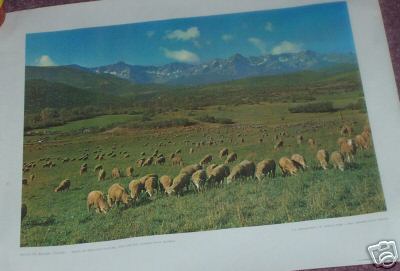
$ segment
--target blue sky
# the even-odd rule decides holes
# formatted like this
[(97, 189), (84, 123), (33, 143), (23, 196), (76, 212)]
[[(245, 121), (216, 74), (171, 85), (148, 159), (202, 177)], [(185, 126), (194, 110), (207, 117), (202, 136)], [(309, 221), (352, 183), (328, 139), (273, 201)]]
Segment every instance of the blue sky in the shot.
[(46, 66), (76, 64), (88, 67), (106, 65), (122, 61), (130, 64), (143, 65), (161, 65), (173, 62), (198, 63), (205, 62), (215, 58), (226, 58), (236, 53), (251, 56), (297, 52), (305, 50), (311, 50), (322, 53), (344, 53), (355, 52), (346, 3), (341, 1), (327, 4), (314, 5), (292, 8), (212, 16), (169, 20), (63, 31), (27, 34), (26, 41), (26, 65)]

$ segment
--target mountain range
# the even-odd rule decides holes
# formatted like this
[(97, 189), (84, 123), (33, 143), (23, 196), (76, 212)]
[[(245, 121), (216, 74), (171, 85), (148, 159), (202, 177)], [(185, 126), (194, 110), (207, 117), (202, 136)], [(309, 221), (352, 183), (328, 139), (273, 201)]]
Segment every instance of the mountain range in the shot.
[(122, 62), (104, 66), (91, 68), (79, 67), (81, 69), (86, 69), (98, 74), (107, 74), (122, 78), (138, 84), (159, 84), (182, 85), (198, 85), (221, 82), (257, 76), (284, 74), (307, 70), (318, 70), (338, 65), (350, 65), (354, 67), (357, 62), (355, 54), (351, 53), (343, 54), (321, 54), (311, 51), (304, 51), (297, 53), (288, 53), (276, 55), (272, 55), (254, 56), (246, 57), (240, 54), (236, 54), (228, 58), (224, 59), (219, 58), (200, 64), (172, 63), (160, 66), (150, 66), (132, 65)]

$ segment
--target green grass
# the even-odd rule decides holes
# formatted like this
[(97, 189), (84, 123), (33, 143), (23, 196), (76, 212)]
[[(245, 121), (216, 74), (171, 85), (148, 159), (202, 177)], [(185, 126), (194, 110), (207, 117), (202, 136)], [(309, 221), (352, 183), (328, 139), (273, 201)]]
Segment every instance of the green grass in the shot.
[[(24, 162), (49, 157), (58, 164), (54, 169), (42, 169), (40, 161), (34, 171), (37, 179), (23, 187), (23, 201), (28, 207), (28, 214), (22, 223), (21, 234), (21, 246), (63, 245), (116, 239), (147, 235), (221, 229), (233, 227), (252, 226), (346, 216), (384, 211), (385, 204), (375, 157), (373, 150), (359, 152), (354, 163), (344, 173), (333, 169), (325, 171), (319, 169), (315, 160), (316, 150), (312, 150), (305, 144), (298, 146), (295, 137), (300, 132), (306, 140), (310, 137), (315, 138), (319, 148), (324, 148), (331, 152), (337, 149), (336, 141), (339, 136), (339, 128), (342, 122), (340, 113), (306, 113), (292, 114), (287, 111), (289, 103), (261, 103), (252, 105), (228, 106), (211, 106), (200, 110), (190, 111), (184, 110), (156, 115), (153, 120), (164, 120), (186, 117), (193, 119), (205, 114), (221, 118), (231, 118), (236, 124), (230, 125), (203, 123), (188, 127), (174, 127), (166, 129), (137, 129), (73, 136), (60, 134), (50, 135), (48, 141), (42, 144), (32, 143), (32, 137), (25, 137)], [(204, 193), (197, 194), (192, 190), (180, 197), (168, 197), (158, 194), (151, 200), (143, 196), (139, 204), (128, 209), (116, 208), (104, 215), (86, 212), (86, 195), (93, 190), (102, 190), (105, 194), (112, 183), (118, 182), (127, 187), (131, 178), (123, 177), (117, 180), (110, 180), (111, 169), (117, 165), (123, 170), (134, 163), (143, 151), (149, 156), (156, 149), (167, 155), (180, 148), (185, 164), (197, 163), (208, 152), (214, 156), (214, 163), (223, 163), (218, 157), (218, 152), (223, 146), (238, 153), (238, 160), (250, 159), (256, 162), (266, 158), (276, 159), (296, 153), (303, 154), (311, 168), (293, 177), (282, 177), (279, 170), (276, 178), (261, 181), (245, 180), (218, 188), (211, 188)], [(134, 121), (141, 116), (120, 116), (105, 116), (82, 121), (73, 122), (63, 126), (51, 128), (66, 132), (87, 127)], [(168, 159), (166, 165), (135, 168), (135, 175), (140, 176), (154, 172), (160, 175), (175, 176), (181, 168), (171, 166)], [(356, 132), (360, 133), (367, 119), (366, 115), (358, 111), (349, 110), (341, 112), (345, 122), (352, 122)], [(62, 163), (61, 158), (82, 156), (85, 149), (89, 149), (89, 172), (83, 176), (79, 176), (80, 161)], [(101, 162), (95, 161), (93, 151), (100, 148), (106, 153), (111, 151), (114, 144), (116, 148), (117, 158), (108, 158)], [(102, 163), (108, 174), (106, 182), (98, 182), (92, 170), (95, 165)], [(73, 183), (69, 192), (54, 193), (53, 188), (66, 177)], [(204, 135), (210, 136), (217, 140), (223, 139), (224, 143), (196, 148), (192, 144), (206, 139)], [(283, 137), (284, 149), (274, 152), (275, 134), (286, 129), (288, 136)], [(263, 144), (258, 143), (263, 133), (260, 129), (266, 129), (268, 136), (263, 137)], [(120, 151), (128, 151), (130, 158), (124, 158)], [(191, 147), (195, 148), (194, 154), (188, 154)], [(243, 136), (245, 143), (239, 142)], [(341, 100), (351, 98), (342, 96)]]

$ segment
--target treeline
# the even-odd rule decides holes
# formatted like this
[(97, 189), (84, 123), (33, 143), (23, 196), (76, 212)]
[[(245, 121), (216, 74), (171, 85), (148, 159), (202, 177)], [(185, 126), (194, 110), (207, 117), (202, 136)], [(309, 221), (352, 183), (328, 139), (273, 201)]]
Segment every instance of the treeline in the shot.
[(350, 103), (343, 106), (337, 107), (334, 106), (332, 102), (328, 101), (324, 102), (314, 102), (310, 103), (298, 104), (291, 106), (290, 105), (288, 109), (290, 113), (315, 113), (330, 112), (334, 112), (342, 110), (359, 110), (363, 112), (367, 111), (366, 110), (366, 107), (365, 102), (363, 98), (359, 98), (356, 102)]

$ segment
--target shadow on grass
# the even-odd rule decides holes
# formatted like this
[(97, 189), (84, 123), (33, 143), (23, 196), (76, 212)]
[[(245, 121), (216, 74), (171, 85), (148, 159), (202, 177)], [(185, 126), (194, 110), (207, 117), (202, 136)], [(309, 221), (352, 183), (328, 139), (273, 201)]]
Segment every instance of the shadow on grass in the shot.
[(28, 218), (28, 219), (24, 221), (23, 226), (25, 226), (27, 228), (31, 228), (37, 226), (48, 226), (57, 224), (57, 222), (54, 216), (50, 215), (52, 216), (46, 217), (38, 217)]

